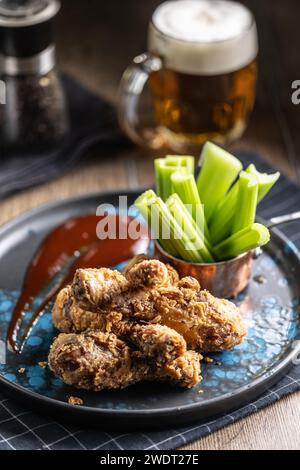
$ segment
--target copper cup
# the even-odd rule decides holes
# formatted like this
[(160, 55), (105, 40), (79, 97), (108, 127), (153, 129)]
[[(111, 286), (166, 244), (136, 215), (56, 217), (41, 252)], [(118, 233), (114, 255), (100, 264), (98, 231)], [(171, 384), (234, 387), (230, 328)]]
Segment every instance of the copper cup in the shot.
[(173, 266), (181, 277), (192, 276), (198, 280), (202, 289), (206, 289), (215, 296), (226, 299), (235, 297), (247, 287), (251, 276), (253, 260), (256, 252), (252, 251), (244, 253), (232, 259), (226, 261), (211, 263), (197, 263), (187, 262), (171, 255), (164, 251), (157, 241), (155, 241), (155, 257), (164, 262)]

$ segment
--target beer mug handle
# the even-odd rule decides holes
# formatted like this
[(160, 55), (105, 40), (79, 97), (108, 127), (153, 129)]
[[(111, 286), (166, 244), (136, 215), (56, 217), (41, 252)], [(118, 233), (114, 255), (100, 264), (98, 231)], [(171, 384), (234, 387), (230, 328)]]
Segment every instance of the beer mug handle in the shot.
[(158, 71), (163, 68), (162, 61), (160, 58), (149, 53), (144, 53), (134, 58), (132, 64), (125, 70), (120, 83), (118, 105), (118, 115), (120, 126), (131, 139), (138, 144), (150, 147), (155, 148), (153, 137), (156, 129), (142, 129), (140, 124), (139, 107), (140, 98), (151, 73)]

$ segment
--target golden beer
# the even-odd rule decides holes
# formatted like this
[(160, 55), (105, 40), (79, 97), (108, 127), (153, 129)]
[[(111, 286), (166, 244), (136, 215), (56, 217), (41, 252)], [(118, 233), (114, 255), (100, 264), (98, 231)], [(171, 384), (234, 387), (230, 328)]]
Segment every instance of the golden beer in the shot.
[[(159, 149), (165, 147), (180, 153), (197, 153), (206, 139), (222, 143), (238, 138), (244, 131), (254, 104), (257, 73), (256, 57), (258, 51), (257, 32), (254, 17), (248, 9), (241, 4), (227, 0), (171, 0), (160, 4), (153, 14), (148, 33), (148, 52), (136, 57), (131, 65), (124, 73), (120, 89), (119, 115), (121, 125), (125, 131), (133, 140), (146, 146)], [(153, 112), (151, 124), (143, 121), (140, 106), (140, 99), (145, 85), (148, 81)]]
[(163, 70), (151, 73), (150, 80), (156, 123), (169, 145), (179, 150), (183, 149), (192, 150), (208, 140), (212, 140), (221, 143), (240, 137), (246, 127), (249, 115), (253, 108), (255, 97), (255, 88), (257, 72), (256, 62), (252, 61), (249, 65), (233, 72), (219, 75), (205, 76), (190, 75), (169, 70)]

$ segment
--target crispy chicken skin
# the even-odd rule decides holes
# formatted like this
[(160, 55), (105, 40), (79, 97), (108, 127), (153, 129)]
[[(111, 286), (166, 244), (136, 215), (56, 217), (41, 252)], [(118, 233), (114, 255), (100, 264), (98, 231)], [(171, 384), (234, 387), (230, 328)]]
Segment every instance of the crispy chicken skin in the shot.
[(111, 328), (112, 332), (133, 346), (139, 352), (141, 357), (149, 358), (158, 365), (166, 364), (170, 363), (187, 352), (186, 342), (182, 336), (174, 330), (166, 326), (158, 324), (133, 324), (130, 322), (125, 322), (121, 321), (117, 324), (112, 323)]
[(60, 293), (57, 298), (53, 308), (53, 321), (56, 327), (63, 333), (82, 332), (91, 329), (99, 330), (104, 333), (111, 332), (121, 339), (131, 343), (146, 357), (151, 357), (157, 364), (161, 364), (169, 362), (186, 352), (186, 342), (182, 336), (174, 330), (164, 325), (147, 323), (141, 324), (133, 322), (127, 319), (123, 320), (121, 313), (111, 312), (106, 315), (100, 315), (94, 312), (86, 312), (79, 307), (72, 296), (70, 287), (65, 287)]
[(96, 311), (93, 312), (87, 311), (79, 307), (78, 303), (73, 296), (71, 286), (67, 286), (60, 291), (53, 306), (52, 315), (53, 323), (58, 330), (63, 333), (80, 333), (88, 329), (100, 330), (107, 333), (111, 328), (111, 324), (115, 324), (120, 321), (123, 317), (121, 313), (107, 311), (105, 316)]
[(112, 333), (105, 333), (93, 330), (89, 330), (81, 334), (60, 334), (55, 340), (50, 350), (49, 357), (49, 368), (67, 384), (83, 389), (98, 391), (105, 389), (123, 388), (140, 381), (149, 380), (168, 380), (177, 385), (188, 388), (192, 387), (201, 381), (200, 370), (200, 359), (199, 354), (189, 351), (164, 365), (158, 366), (153, 360), (142, 355)]
[(143, 379), (148, 372), (148, 365), (142, 364), (140, 366), (135, 365), (132, 357), (131, 350), (124, 342), (112, 334), (92, 330), (81, 334), (60, 334), (54, 342), (50, 350), (48, 361), (50, 369), (67, 384), (83, 389), (99, 391), (105, 389), (123, 388)]
[(166, 265), (162, 263), (153, 263), (152, 260), (144, 260), (139, 263), (133, 265), (131, 269), (126, 271), (124, 275), (129, 283), (130, 285), (130, 289), (141, 288), (145, 288), (152, 289), (156, 287), (168, 287), (172, 282), (170, 278), (169, 271)]
[(199, 350), (203, 352), (216, 352), (230, 349), (242, 342), (246, 332), (242, 319), (236, 307), (230, 302), (226, 300), (216, 298), (206, 291), (197, 291), (187, 288), (176, 288), (174, 289), (169, 289), (159, 293), (155, 301), (156, 307), (160, 313), (163, 323), (174, 329), (182, 335), (187, 342), (189, 348)]
[[(155, 274), (160, 272), (160, 271), (165, 273), (165, 269), (157, 265), (153, 265), (152, 260), (145, 255), (136, 255), (129, 261), (123, 270), (123, 275), (129, 280), (133, 279), (132, 278), (131, 270), (134, 273), (138, 272), (132, 268), (138, 264), (139, 266), (138, 270), (142, 271), (146, 268), (151, 274), (153, 278)], [(166, 284), (176, 284), (179, 280), (179, 276), (177, 272), (173, 267), (168, 264), (164, 265), (167, 269), (168, 273), (168, 279), (166, 279)], [(160, 283), (155, 280), (153, 281), (156, 285)], [(138, 287), (142, 287), (145, 283), (141, 283)], [(140, 274), (138, 274), (138, 278), (142, 278)], [(143, 262), (146, 261), (146, 263)]]
[(130, 286), (128, 280), (118, 271), (106, 268), (96, 269), (89, 269), (79, 269), (76, 271), (73, 283), (73, 289), (76, 294), (76, 298), (81, 301), (82, 306), (94, 305), (100, 308), (104, 307), (108, 304), (117, 296), (128, 290)]
[(197, 280), (191, 277), (179, 278), (177, 272), (171, 267), (157, 260), (150, 260), (144, 257), (133, 259), (122, 273), (105, 268), (99, 269), (80, 269), (76, 271), (72, 285), (65, 288), (58, 294), (53, 310), (53, 322), (62, 333), (55, 339), (49, 354), (49, 365), (52, 371), (66, 383), (79, 388), (97, 391), (107, 389), (123, 388), (140, 381), (149, 380), (169, 381), (180, 386), (189, 388), (200, 382), (200, 361), (203, 357), (195, 351), (208, 352), (230, 349), (242, 341), (246, 333), (242, 318), (236, 306), (229, 301), (216, 298), (206, 291), (201, 289)]
[(164, 367), (157, 369), (156, 378), (162, 380), (170, 380), (182, 387), (191, 388), (201, 382), (202, 378), (200, 374), (200, 361), (203, 357), (195, 351), (190, 350), (173, 361), (165, 365)]
[[(126, 269), (125, 275), (119, 274), (116, 279), (115, 272), (105, 268), (105, 276), (101, 274), (102, 269), (96, 270), (81, 270), (75, 274), (72, 291), (78, 306), (88, 312), (97, 312), (100, 317), (111, 312), (118, 312), (125, 318), (137, 321), (145, 321), (153, 323), (160, 323), (174, 329), (184, 337), (189, 348), (206, 352), (221, 351), (232, 348), (242, 342), (246, 332), (242, 318), (236, 306), (227, 300), (216, 298), (206, 291), (201, 290), (198, 282), (194, 278), (186, 277), (179, 280), (173, 269), (168, 267), (158, 260), (143, 260)], [(108, 285), (115, 285), (111, 292), (103, 286), (103, 278), (109, 279)], [(98, 279), (102, 279), (98, 290)], [(118, 286), (122, 286), (122, 294)]]
[(77, 332), (82, 332), (88, 329), (98, 329), (102, 331), (106, 331), (107, 319), (105, 316), (101, 316), (98, 312), (89, 312), (85, 311), (80, 308), (72, 295), (71, 286), (67, 286), (60, 291), (53, 306), (52, 315), (53, 322), (55, 326), (59, 331), (64, 333)]

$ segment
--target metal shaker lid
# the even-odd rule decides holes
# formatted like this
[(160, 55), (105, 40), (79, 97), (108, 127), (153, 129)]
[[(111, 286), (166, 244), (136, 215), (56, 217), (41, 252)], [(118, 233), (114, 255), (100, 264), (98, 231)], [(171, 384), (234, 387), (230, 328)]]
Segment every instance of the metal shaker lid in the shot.
[(10, 27), (23, 27), (44, 22), (54, 17), (60, 9), (60, 0), (0, 0), (0, 25)]
[(52, 33), (53, 20), (60, 8), (60, 2), (57, 0), (0, 0), (0, 55), (12, 57), (23, 58), (30, 57), (38, 54), (50, 46), (53, 42), (53, 31)]

